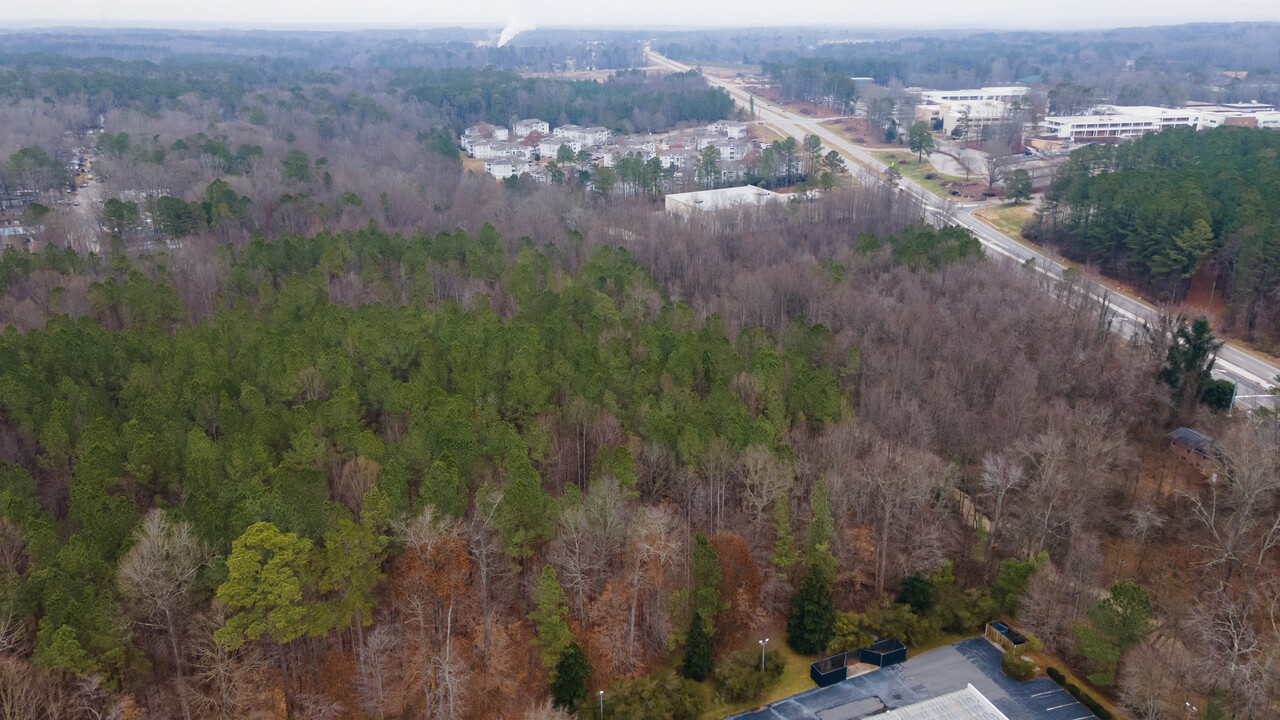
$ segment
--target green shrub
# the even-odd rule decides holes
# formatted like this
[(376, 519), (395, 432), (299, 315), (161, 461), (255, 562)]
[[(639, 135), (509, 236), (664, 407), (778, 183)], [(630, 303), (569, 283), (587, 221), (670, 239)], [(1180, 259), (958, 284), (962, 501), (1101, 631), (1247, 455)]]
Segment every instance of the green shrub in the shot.
[(827, 654), (832, 655), (848, 651), (854, 651), (870, 646), (874, 641), (874, 633), (869, 620), (865, 614), (837, 612), (833, 628), (833, 635), (827, 646)]
[[(696, 682), (681, 678), (672, 671), (664, 670), (651, 676), (613, 683), (605, 692), (604, 717), (609, 720), (693, 720), (705, 710), (706, 700), (701, 686)], [(578, 702), (578, 717), (591, 718), (600, 716), (596, 696), (588, 696)]]
[(1087, 708), (1092, 712), (1101, 720), (1113, 720), (1113, 714), (1091, 696), (1087, 694), (1083, 694), (1077, 699)]
[(732, 701), (756, 700), (764, 695), (768, 688), (777, 682), (784, 670), (784, 663), (779, 653), (775, 651), (765, 652), (763, 672), (761, 668), (760, 654), (749, 648), (729, 654), (718, 663), (713, 675), (723, 697)]
[(1001, 665), (1002, 671), (1009, 677), (1020, 682), (1028, 680), (1034, 675), (1035, 669), (1034, 663), (1024, 658), (1020, 654), (1015, 651), (1010, 651), (1002, 654)]
[(1101, 720), (1113, 720), (1113, 714), (1091, 696), (1083, 691), (1073, 683), (1066, 682), (1065, 676), (1055, 668), (1049, 668), (1045, 673), (1063, 687), (1066, 691), (1097, 716)]

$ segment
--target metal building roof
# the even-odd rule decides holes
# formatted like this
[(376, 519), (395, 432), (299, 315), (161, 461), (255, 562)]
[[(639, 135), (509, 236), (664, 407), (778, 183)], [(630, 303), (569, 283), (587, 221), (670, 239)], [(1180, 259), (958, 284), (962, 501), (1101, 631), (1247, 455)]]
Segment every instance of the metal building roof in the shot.
[(964, 689), (901, 708), (890, 710), (876, 717), (876, 720), (1009, 720), (991, 702), (970, 684)]

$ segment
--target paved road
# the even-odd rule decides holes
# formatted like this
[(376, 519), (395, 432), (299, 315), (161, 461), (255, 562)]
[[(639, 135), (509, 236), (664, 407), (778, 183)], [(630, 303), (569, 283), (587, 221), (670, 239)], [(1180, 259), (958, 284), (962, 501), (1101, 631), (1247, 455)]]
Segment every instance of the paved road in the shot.
[(1095, 720), (1095, 716), (1050, 679), (1044, 677), (1019, 683), (1004, 675), (1000, 668), (1001, 652), (983, 638), (972, 638), (917, 655), (901, 664), (863, 674), (825, 688), (815, 688), (775, 702), (765, 707), (738, 715), (729, 720), (856, 720), (927, 700), (962, 689), (971, 684), (989, 700), (1010, 720)]
[[(970, 229), (991, 253), (1021, 263), (1032, 261), (1037, 270), (1058, 279), (1065, 267), (1047, 255), (1001, 233), (972, 215), (973, 210), (990, 204), (960, 204), (938, 197), (908, 178), (903, 178), (898, 184), (923, 204), (928, 221), (936, 225), (957, 224)], [(755, 111), (758, 118), (781, 133), (801, 139), (808, 134), (817, 134), (828, 147), (835, 149), (854, 161), (850, 166), (851, 175), (865, 186), (885, 182), (879, 169), (883, 166), (863, 149), (839, 136), (813, 119), (792, 113), (761, 98), (756, 98)], [(1248, 408), (1275, 407), (1275, 399), (1267, 393), (1276, 383), (1280, 368), (1232, 345), (1225, 345), (1219, 353), (1213, 376), (1237, 383), (1236, 405)], [(1115, 314), (1114, 327), (1125, 336), (1130, 336), (1145, 323), (1153, 324), (1159, 319), (1160, 311), (1138, 298), (1111, 290), (1089, 280), (1090, 293), (1100, 298), (1105, 295)], [(725, 90), (742, 106), (747, 107), (752, 96), (738, 86), (708, 75), (708, 82)], [(691, 68), (649, 50), (650, 63), (683, 73)]]

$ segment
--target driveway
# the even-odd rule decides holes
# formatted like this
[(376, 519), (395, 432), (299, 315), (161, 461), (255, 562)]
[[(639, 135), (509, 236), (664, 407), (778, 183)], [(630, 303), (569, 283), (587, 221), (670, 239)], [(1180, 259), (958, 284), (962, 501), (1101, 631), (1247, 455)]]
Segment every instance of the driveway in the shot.
[(972, 638), (951, 645), (925, 652), (900, 664), (854, 677), (826, 688), (810, 690), (776, 702), (762, 709), (734, 716), (733, 720), (856, 720), (960, 690), (970, 683), (1011, 720), (1092, 720), (1095, 716), (1047, 677), (1020, 683), (1005, 676), (1000, 669), (1001, 652), (983, 638)]

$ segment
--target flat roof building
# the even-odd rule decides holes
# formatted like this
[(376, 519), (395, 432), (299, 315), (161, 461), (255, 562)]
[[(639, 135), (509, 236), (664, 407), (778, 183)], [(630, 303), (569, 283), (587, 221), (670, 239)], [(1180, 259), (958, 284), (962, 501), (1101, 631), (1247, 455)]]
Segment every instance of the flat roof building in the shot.
[(981, 101), (961, 101), (923, 104), (916, 107), (916, 119), (932, 122), (941, 118), (943, 132), (950, 135), (957, 126), (966, 124), (971, 132), (984, 126), (1001, 122), (1009, 113), (1009, 103), (998, 101), (983, 100)]
[(775, 192), (754, 186), (740, 186), (727, 188), (665, 195), (665, 209), (669, 212), (677, 213), (689, 218), (696, 212), (712, 212), (745, 208), (757, 208), (784, 200), (785, 196)]
[(1203, 112), (1188, 108), (1173, 109), (1147, 106), (1128, 106), (1124, 107), (1107, 107), (1099, 114), (1049, 117), (1044, 119), (1043, 124), (1051, 133), (1062, 139), (1089, 141), (1104, 138), (1131, 138), (1173, 127), (1186, 127), (1201, 128)]
[(1232, 126), (1280, 129), (1280, 113), (1274, 106), (1258, 103), (1235, 103), (1218, 105), (1197, 104), (1182, 108), (1166, 108), (1147, 106), (1104, 106), (1097, 108), (1093, 114), (1044, 118), (1043, 125), (1060, 139), (1082, 141), (1112, 138), (1121, 139), (1137, 137), (1143, 134), (1175, 127), (1191, 127), (1201, 130), (1225, 125)]
[(964, 689), (897, 709), (893, 709), (876, 716), (876, 720), (1009, 720), (1006, 716), (979, 691), (972, 684), (968, 684)]
[(922, 91), (920, 95), (922, 102), (943, 104), (955, 102), (966, 102), (991, 101), (1007, 103), (1024, 98), (1030, 90), (1025, 86), (1000, 86), (998, 87), (986, 87), (973, 89)]

